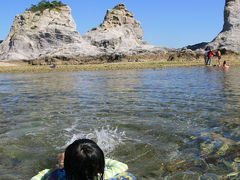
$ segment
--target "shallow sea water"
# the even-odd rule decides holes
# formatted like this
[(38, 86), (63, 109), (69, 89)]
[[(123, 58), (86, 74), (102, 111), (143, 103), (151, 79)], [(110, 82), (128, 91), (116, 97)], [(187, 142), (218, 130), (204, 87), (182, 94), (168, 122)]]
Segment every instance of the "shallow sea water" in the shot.
[(47, 73), (0, 74), (0, 179), (29, 179), (42, 169), (54, 167), (56, 154), (63, 151), (71, 142), (78, 138), (89, 138), (95, 140), (104, 151), (106, 156), (127, 163), (129, 167), (129, 171), (136, 175), (140, 180), (163, 179), (194, 179), (205, 178), (220, 179), (220, 177), (235, 173), (235, 176), (228, 176), (234, 178), (239, 171), (237, 162), (239, 157), (240, 123), (240, 67), (232, 67), (227, 71), (223, 71), (215, 67), (192, 67), (188, 68), (168, 68), (137, 70), (69, 72)]

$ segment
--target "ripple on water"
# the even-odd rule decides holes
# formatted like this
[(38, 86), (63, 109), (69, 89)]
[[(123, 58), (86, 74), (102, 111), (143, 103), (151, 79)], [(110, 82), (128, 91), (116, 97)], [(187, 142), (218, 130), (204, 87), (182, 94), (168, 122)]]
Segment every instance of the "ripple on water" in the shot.
[(0, 168), (0, 174), (6, 179), (28, 179), (40, 170), (54, 166), (55, 162), (55, 154), (64, 151), (65, 147), (78, 138), (90, 138), (96, 141), (104, 151), (106, 156), (126, 162), (129, 166), (131, 171), (140, 179), (176, 179), (213, 178), (221, 176), (239, 177), (236, 173), (238, 165), (235, 161), (239, 152), (239, 137), (240, 121), (239, 117), (240, 97), (239, 67), (233, 67), (227, 72), (220, 71), (213, 67), (209, 68), (194, 67), (192, 68), (170, 68), (151, 70), (101, 71), (46, 73), (0, 74), (0, 157), (1, 161)]

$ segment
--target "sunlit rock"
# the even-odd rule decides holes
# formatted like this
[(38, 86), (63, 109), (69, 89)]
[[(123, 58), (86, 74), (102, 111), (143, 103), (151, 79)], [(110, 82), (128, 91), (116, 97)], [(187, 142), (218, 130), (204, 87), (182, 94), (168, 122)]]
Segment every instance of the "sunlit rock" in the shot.
[(122, 3), (115, 6), (112, 10), (108, 9), (103, 22), (99, 27), (94, 28), (86, 33), (83, 38), (89, 41), (93, 45), (97, 47), (102, 51), (109, 54), (113, 53), (132, 54), (138, 54), (138, 53), (142, 54), (152, 52), (157, 52), (159, 53), (167, 51), (167, 48), (154, 47), (143, 40), (144, 31), (141, 27), (140, 22), (134, 19), (134, 14), (126, 9), (125, 5)]
[(222, 31), (219, 34), (212, 42), (207, 45), (209, 46), (213, 46), (216, 50), (217, 48), (224, 49), (235, 52), (239, 52), (240, 50), (240, 0), (226, 0), (224, 12), (224, 23)]
[(71, 9), (66, 5), (56, 9), (46, 9), (42, 12), (40, 11), (34, 12), (27, 10), (22, 14), (16, 16), (14, 22), (12, 26), (9, 34), (5, 40), (1, 43), (0, 48), (0, 60), (10, 60), (31, 59), (47, 57), (60, 56), (70, 57), (94, 55), (98, 54), (97, 48), (91, 45), (80, 37), (80, 36), (76, 29), (76, 25), (71, 15)]

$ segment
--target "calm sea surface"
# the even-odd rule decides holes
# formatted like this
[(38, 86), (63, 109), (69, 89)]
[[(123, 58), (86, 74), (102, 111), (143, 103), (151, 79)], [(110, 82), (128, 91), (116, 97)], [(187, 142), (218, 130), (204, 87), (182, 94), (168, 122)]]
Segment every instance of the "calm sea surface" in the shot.
[(140, 180), (163, 179), (194, 179), (211, 177), (216, 179), (221, 176), (238, 177), (240, 157), (240, 67), (232, 67), (227, 71), (222, 71), (217, 68), (194, 67), (190, 68), (171, 68), (140, 70), (71, 72), (47, 73), (0, 74), (0, 180), (10, 179), (29, 179), (39, 171), (54, 166), (56, 154), (64, 151), (67, 145), (78, 138), (90, 138), (94, 140), (102, 147), (106, 156), (127, 163), (129, 167), (129, 171), (136, 175)]

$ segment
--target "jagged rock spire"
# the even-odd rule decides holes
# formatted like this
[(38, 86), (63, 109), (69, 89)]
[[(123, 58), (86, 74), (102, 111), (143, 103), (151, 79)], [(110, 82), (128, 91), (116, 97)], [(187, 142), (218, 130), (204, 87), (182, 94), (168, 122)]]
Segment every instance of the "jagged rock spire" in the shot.
[(209, 46), (213, 46), (215, 50), (216, 49), (224, 49), (235, 52), (240, 52), (240, 0), (226, 0), (225, 4), (224, 13), (224, 23), (222, 31), (219, 34), (212, 42), (207, 45)]
[(127, 10), (124, 4), (122, 3), (115, 6), (112, 10), (108, 10), (104, 19), (104, 21), (101, 25), (101, 27), (105, 28), (109, 28), (119, 26), (130, 23), (134, 23), (134, 14)]
[(240, 1), (238, 0), (226, 0), (225, 4), (224, 13), (224, 20), (223, 31), (228, 31), (232, 29), (233, 28), (239, 28), (240, 30)]
[(122, 52), (129, 52), (134, 49), (139, 48), (145, 47), (149, 48), (150, 46), (149, 44), (142, 40), (144, 34), (139, 22), (134, 19), (134, 14), (127, 10), (127, 9), (123, 3), (116, 5), (112, 10), (108, 9), (103, 22), (99, 27), (93, 29), (85, 34), (83, 38), (90, 41), (92, 45), (96, 46), (104, 51), (109, 53)]

